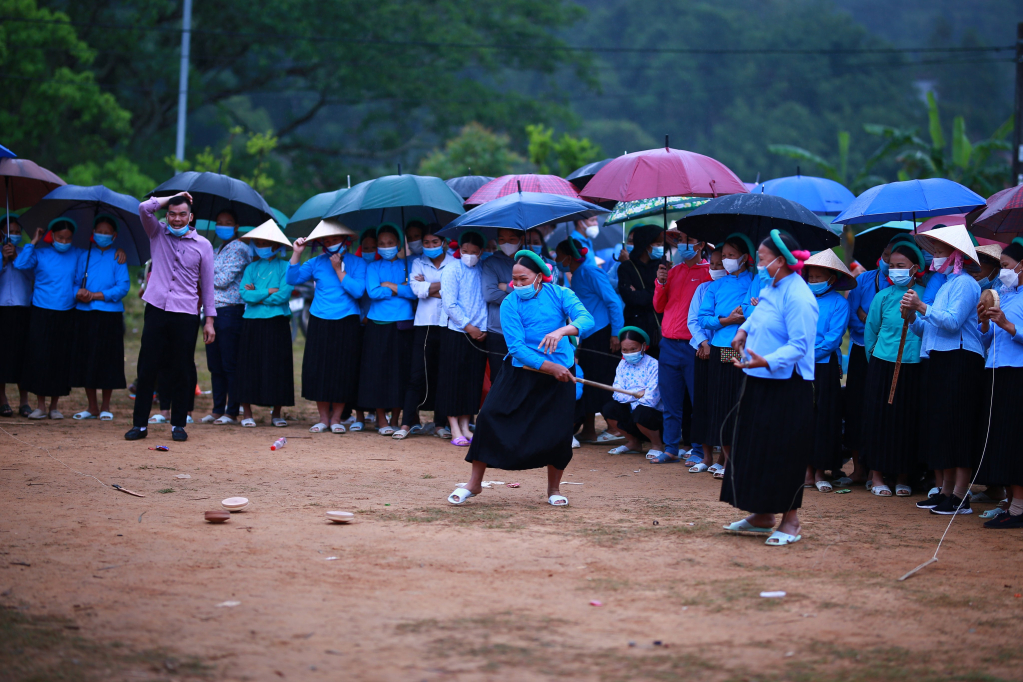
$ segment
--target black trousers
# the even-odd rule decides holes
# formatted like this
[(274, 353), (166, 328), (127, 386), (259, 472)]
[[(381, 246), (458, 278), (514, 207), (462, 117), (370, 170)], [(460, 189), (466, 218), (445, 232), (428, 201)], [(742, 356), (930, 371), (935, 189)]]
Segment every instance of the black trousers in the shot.
[(145, 309), (143, 330), (137, 368), (137, 387), (133, 418), (133, 426), (146, 428), (152, 405), (152, 397), (158, 376), (164, 384), (161, 388), (161, 393), (166, 391), (171, 399), (171, 425), (185, 427), (190, 395), (196, 384), (190, 382), (194, 373), (194, 352), (200, 317), (196, 314), (166, 312), (148, 303)]
[(495, 383), (501, 371), (504, 364), (504, 357), (507, 355), (508, 351), (504, 335), (500, 333), (487, 332), (487, 337), (485, 342), (488, 353), (488, 361), (490, 369), (490, 375), (491, 387)]
[[(411, 427), (420, 423), (419, 414), (420, 405), (425, 410), (431, 409), (435, 403), (439, 369), (440, 341), (444, 328), (439, 326), (415, 326), (410, 377), (404, 403), (402, 423)], [(433, 422), (439, 427), (446, 422), (446, 415), (435, 413)]]

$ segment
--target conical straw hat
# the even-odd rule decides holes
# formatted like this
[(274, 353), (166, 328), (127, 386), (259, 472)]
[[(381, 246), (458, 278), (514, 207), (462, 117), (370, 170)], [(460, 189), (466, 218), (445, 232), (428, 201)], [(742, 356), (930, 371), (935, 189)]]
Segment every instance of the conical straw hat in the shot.
[(857, 286), (856, 280), (843, 262), (832, 249), (827, 249), (812, 256), (804, 262), (806, 266), (813, 266), (825, 268), (833, 271), (839, 275), (833, 288), (834, 290), (839, 291), (851, 290)]
[(309, 235), (305, 240), (310, 241), (322, 238), (334, 236), (357, 236), (356, 232), (338, 221), (331, 219), (320, 220), (320, 222)]
[(981, 245), (974, 248), (979, 256), (985, 256), (996, 261), (999, 261), (1002, 253), (1002, 247), (998, 244), (992, 244), (988, 245)]
[(934, 229), (924, 233), (916, 235), (916, 239), (921, 247), (933, 253), (933, 244), (929, 243), (931, 239), (941, 242), (961, 252), (975, 263), (979, 264), (977, 253), (966, 227), (962, 225), (955, 225), (946, 227)]
[(268, 220), (261, 225), (253, 229), (239, 238), (245, 240), (254, 240), (259, 239), (282, 244), (291, 247), (291, 243), (273, 220)]

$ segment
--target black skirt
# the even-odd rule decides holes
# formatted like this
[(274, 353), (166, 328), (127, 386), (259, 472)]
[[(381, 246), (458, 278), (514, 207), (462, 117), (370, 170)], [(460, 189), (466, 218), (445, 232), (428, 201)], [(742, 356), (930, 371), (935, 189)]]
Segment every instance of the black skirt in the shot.
[(735, 423), (735, 414), (741, 385), (745, 375), (743, 371), (730, 362), (722, 363), (721, 356), (722, 348), (712, 346), (709, 361), (707, 400), (707, 413), (704, 443), (713, 446), (731, 446)]
[(690, 436), (693, 444), (703, 444), (707, 443), (708, 432), (707, 428), (708, 408), (708, 400), (710, 361), (696, 357), (694, 367), (694, 394), (691, 400), (692, 404), (691, 429)]
[(804, 481), (812, 450), (812, 440), (806, 436), (813, 430), (813, 384), (794, 373), (787, 381), (746, 376), (746, 383), (738, 413), (737, 437), (731, 451), (724, 478), (720, 499), (740, 509), (753, 513), (784, 513), (801, 507)]
[(269, 407), (294, 405), (294, 374), (290, 316), (277, 316), (263, 319), (242, 319), (237, 358), (236, 382), (238, 403)]
[(868, 365), (864, 346), (850, 344), (847, 376), (844, 392), (844, 446), (851, 450), (859, 450), (861, 446), (861, 438), (863, 430), (863, 414)]
[(575, 384), (571, 382), (560, 382), (549, 375), (511, 366), (506, 364), (492, 388), (476, 420), (476, 430), (466, 457), (467, 462), (480, 461), (493, 468), (509, 470), (522, 470), (551, 466), (563, 471), (572, 459), (572, 429), (575, 404)]
[(71, 374), (71, 386), (95, 389), (122, 389), (127, 387), (124, 371), (124, 347), (123, 338), (124, 332), (123, 313), (94, 310), (88, 311), (74, 310), (75, 328)]
[[(67, 344), (73, 341), (75, 322), (75, 309), (60, 311), (32, 306), (30, 319), (26, 360), (23, 384), (27, 391), (42, 396), (56, 397), (69, 395), (71, 388), (71, 367), (73, 353)], [(123, 354), (121, 360), (123, 367)]]
[(949, 351), (931, 351), (924, 381), (923, 400), (925, 404), (921, 420), (925, 440), (922, 444), (928, 467), (933, 471), (956, 467), (973, 468), (979, 460), (983, 443), (977, 443), (977, 432), (983, 389), (984, 358), (980, 355), (964, 349)]
[(919, 363), (902, 363), (892, 405), (887, 404), (896, 363), (874, 358), (869, 363), (865, 389), (860, 456), (863, 463), (867, 468), (891, 476), (913, 473), (917, 468), (920, 439), (920, 418), (922, 407), (922, 368)]
[(20, 384), (23, 380), (25, 373), (25, 353), (28, 341), (31, 313), (31, 306), (2, 306), (0, 310), (0, 328), (4, 334), (4, 348), (0, 356), (0, 384)]
[(414, 334), (413, 329), (399, 330), (396, 322), (381, 324), (368, 320), (364, 331), (358, 400), (358, 404), (366, 409), (385, 408), (399, 408), (403, 405), (410, 377)]
[(611, 399), (601, 409), (602, 416), (615, 420), (618, 428), (642, 440), (647, 440), (646, 435), (637, 427), (642, 426), (649, 430), (659, 432), (663, 431), (663, 412), (645, 405), (637, 405), (634, 410), (629, 403), (622, 403)]
[[(1023, 368), (1001, 367), (994, 370), (988, 369), (984, 371), (985, 378), (981, 401), (981, 414), (978, 423), (977, 441), (984, 450), (977, 474), (977, 483), (987, 485), (1023, 485), (1023, 449), (1020, 444), (1023, 433), (1019, 420), (1019, 389), (1023, 384)], [(992, 380), (995, 384), (992, 398)]]
[[(609, 385), (613, 385), (620, 358), (611, 355), (610, 344), (612, 336), (609, 324), (580, 342), (580, 348), (585, 349), (577, 354), (579, 364), (583, 371), (583, 376), (588, 380)], [(584, 414), (594, 414), (600, 412), (603, 405), (613, 398), (612, 392), (584, 385), (582, 401)]]
[(302, 371), (302, 397), (310, 401), (340, 403), (354, 403), (357, 398), (361, 357), (362, 328), (357, 313), (338, 320), (325, 320), (312, 315), (309, 319)]
[[(485, 370), (488, 356), (484, 342), (476, 342), (466, 333), (445, 328), (442, 332), (440, 349), (439, 372), (437, 388), (436, 411), (449, 417), (478, 414), (480, 407)], [(500, 374), (504, 374), (505, 366)]]
[(842, 463), (841, 444), (841, 383), (842, 369), (836, 353), (832, 355), (828, 362), (815, 364), (814, 393), (815, 414), (814, 443), (811, 459), (811, 466), (820, 470), (835, 470), (840, 468)]

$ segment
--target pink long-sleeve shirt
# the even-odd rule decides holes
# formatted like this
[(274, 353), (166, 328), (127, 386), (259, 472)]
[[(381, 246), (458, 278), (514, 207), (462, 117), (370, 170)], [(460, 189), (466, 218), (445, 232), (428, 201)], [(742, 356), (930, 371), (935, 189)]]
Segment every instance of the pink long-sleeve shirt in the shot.
[(150, 279), (142, 300), (167, 312), (197, 314), (199, 310), (199, 296), (201, 291), (203, 309), (207, 317), (216, 317), (214, 274), (214, 251), (209, 241), (192, 230), (182, 237), (176, 237), (168, 232), (166, 224), (156, 218), (155, 213), (159, 206), (159, 200), (155, 197), (139, 204), (139, 216), (151, 242), (152, 270)]

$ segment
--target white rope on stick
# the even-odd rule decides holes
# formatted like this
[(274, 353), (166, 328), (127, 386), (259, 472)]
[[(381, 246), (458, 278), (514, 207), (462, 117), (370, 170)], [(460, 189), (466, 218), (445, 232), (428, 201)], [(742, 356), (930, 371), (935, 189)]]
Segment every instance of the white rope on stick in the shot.
[(94, 475), (76, 470), (51, 454), (48, 448), (41, 446), (34, 445), (18, 438), (0, 426), (0, 431), (1, 431), (16, 441), (30, 447), (42, 450), (52, 459), (71, 471), (81, 476), (87, 476), (94, 479), (105, 487), (110, 487)]

